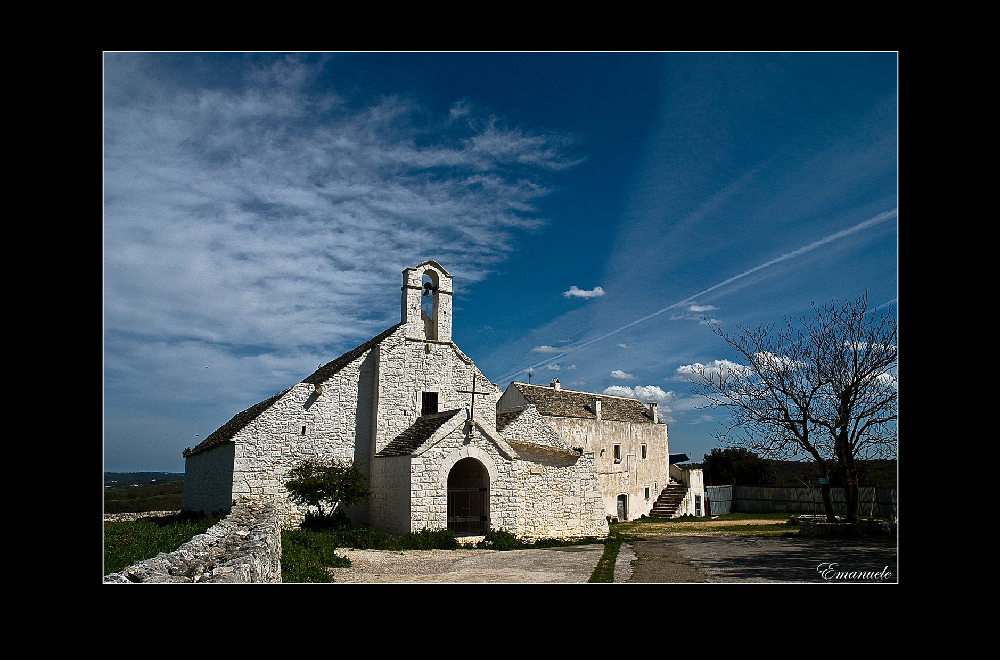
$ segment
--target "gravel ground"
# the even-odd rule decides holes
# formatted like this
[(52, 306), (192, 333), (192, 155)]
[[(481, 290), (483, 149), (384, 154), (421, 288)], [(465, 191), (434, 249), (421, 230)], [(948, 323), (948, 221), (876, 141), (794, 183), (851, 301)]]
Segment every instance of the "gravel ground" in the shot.
[(510, 551), (476, 550), (472, 549), (408, 551), (338, 550), (337, 555), (349, 557), (352, 567), (331, 569), (337, 583), (587, 583), (603, 552), (605, 546), (598, 544), (556, 548)]

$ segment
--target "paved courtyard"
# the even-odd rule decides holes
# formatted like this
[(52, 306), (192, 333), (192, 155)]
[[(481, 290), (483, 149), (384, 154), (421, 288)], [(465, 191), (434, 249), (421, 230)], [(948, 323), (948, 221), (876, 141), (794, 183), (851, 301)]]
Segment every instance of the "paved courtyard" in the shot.
[(789, 582), (831, 583), (898, 583), (897, 545), (895, 540), (851, 540), (802, 537), (704, 536), (666, 536), (649, 538), (623, 547), (616, 570), (616, 582), (646, 583), (694, 582), (727, 583), (766, 583)]
[[(767, 583), (790, 582), (832, 583), (894, 583), (898, 581), (896, 541), (814, 539), (806, 537), (704, 536), (662, 536), (623, 545), (615, 569), (615, 583)], [(342, 550), (338, 552), (352, 559), (352, 567), (333, 570), (337, 583), (586, 583), (603, 553), (603, 545), (594, 545), (503, 552), (482, 550), (376, 551), (366, 550)]]

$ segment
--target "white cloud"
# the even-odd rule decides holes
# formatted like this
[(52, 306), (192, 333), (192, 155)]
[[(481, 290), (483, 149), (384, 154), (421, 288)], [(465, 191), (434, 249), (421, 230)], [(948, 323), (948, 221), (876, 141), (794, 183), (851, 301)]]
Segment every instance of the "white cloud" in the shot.
[(567, 350), (565, 349), (558, 348), (546, 345), (542, 345), (531, 348), (532, 352), (545, 353), (562, 353)]
[(605, 389), (603, 393), (609, 395), (635, 399), (647, 402), (669, 403), (675, 400), (677, 395), (672, 391), (665, 391), (656, 385), (630, 387), (615, 385)]
[(655, 385), (630, 387), (615, 385), (605, 389), (602, 394), (635, 399), (644, 403), (654, 402), (658, 404), (658, 415), (665, 423), (672, 423), (676, 421), (673, 417), (673, 405), (678, 398), (674, 391), (665, 391)]
[(700, 305), (695, 303), (687, 306), (681, 311), (671, 316), (671, 320), (692, 320), (702, 324), (711, 324), (719, 322), (713, 317), (706, 318), (705, 313), (718, 310), (719, 308), (713, 305)]
[(746, 373), (748, 368), (743, 365), (727, 360), (715, 360), (707, 364), (697, 363), (686, 365), (677, 368), (673, 377), (666, 380), (681, 380), (694, 382), (698, 382), (702, 380), (702, 372), (707, 376), (713, 377), (720, 374), (727, 375), (731, 373)]
[(631, 374), (626, 373), (621, 370), (615, 370), (610, 373), (612, 378), (627, 380), (636, 378)]
[(592, 298), (605, 295), (605, 291), (599, 286), (591, 290), (582, 290), (577, 287), (578, 286), (572, 285), (569, 290), (563, 293), (564, 297), (569, 298), (573, 297), (588, 298)]
[(551, 364), (546, 367), (549, 370), (555, 371), (559, 371), (561, 367), (557, 364)]

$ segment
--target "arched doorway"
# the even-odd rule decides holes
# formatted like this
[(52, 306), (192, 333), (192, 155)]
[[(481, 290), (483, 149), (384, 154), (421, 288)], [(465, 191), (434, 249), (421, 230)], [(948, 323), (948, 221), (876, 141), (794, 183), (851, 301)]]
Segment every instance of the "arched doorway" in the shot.
[(454, 465), (448, 475), (447, 494), (447, 518), (448, 528), (453, 530), (460, 536), (472, 536), (485, 535), (489, 528), (489, 476), (485, 466), (476, 459), (467, 457), (460, 460)]

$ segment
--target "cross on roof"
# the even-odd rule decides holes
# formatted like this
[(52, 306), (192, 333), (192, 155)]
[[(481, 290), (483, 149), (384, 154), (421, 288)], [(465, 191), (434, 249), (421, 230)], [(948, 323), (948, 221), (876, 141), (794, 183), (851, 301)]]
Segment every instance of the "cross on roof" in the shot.
[(472, 395), (472, 403), (470, 413), (470, 419), (474, 419), (474, 409), (475, 397), (477, 394), (482, 395), (489, 393), (485, 391), (476, 391), (476, 376), (473, 372), (472, 379), (472, 390), (459, 390), (458, 393), (468, 393)]

